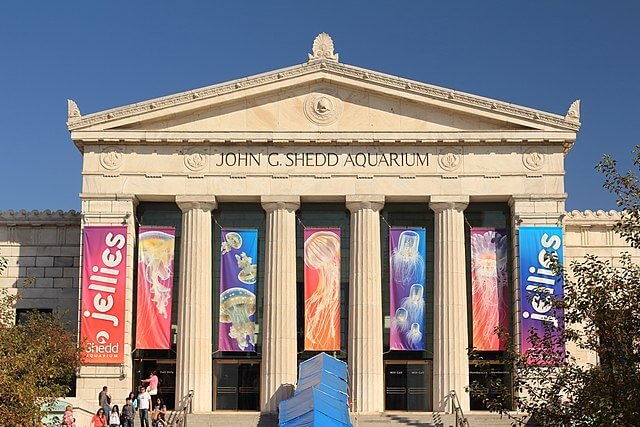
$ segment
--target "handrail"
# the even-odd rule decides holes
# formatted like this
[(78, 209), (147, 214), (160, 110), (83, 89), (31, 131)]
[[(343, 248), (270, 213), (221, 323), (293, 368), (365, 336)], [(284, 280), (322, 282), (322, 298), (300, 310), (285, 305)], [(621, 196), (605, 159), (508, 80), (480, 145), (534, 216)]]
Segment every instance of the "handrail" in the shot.
[(186, 415), (191, 412), (191, 405), (194, 393), (193, 390), (189, 390), (188, 394), (182, 398), (178, 404), (175, 409), (171, 414), (168, 421), (168, 427), (173, 427), (184, 426), (185, 424)]
[(470, 427), (468, 420), (465, 417), (455, 390), (451, 390), (450, 395), (452, 407), (455, 415), (455, 423), (456, 427)]

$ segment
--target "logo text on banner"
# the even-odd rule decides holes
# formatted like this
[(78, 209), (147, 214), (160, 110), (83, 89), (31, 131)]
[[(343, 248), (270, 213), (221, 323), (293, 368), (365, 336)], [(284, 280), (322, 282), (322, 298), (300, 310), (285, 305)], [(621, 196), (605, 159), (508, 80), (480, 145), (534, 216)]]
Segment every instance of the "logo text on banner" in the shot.
[[(553, 301), (562, 299), (563, 290), (561, 278), (552, 271), (547, 253), (557, 257), (560, 263), (563, 263), (562, 227), (520, 227), (519, 231), (520, 279), (520, 299), (521, 333), (520, 346), (522, 355), (532, 348), (529, 338), (532, 330), (541, 338), (548, 330), (554, 337), (559, 337), (562, 324), (563, 312), (553, 307)], [(559, 351), (564, 350), (556, 347), (554, 350)]]
[(84, 228), (83, 243), (82, 292), (81, 304), (82, 308), (81, 337), (85, 344), (84, 364), (118, 364), (124, 362), (124, 320), (126, 285), (126, 244), (127, 226), (88, 226)]

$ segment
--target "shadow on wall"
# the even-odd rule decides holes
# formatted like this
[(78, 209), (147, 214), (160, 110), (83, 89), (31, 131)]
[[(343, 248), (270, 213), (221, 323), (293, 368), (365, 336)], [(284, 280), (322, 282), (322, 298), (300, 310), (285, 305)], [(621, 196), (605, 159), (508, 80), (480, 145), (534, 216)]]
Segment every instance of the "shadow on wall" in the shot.
[(77, 315), (79, 306), (80, 214), (72, 210), (67, 212), (59, 211), (9, 211), (0, 211), (0, 256), (7, 258), (8, 267), (0, 278), (0, 288), (7, 288), (20, 292), (21, 297), (16, 306), (18, 314), (34, 309), (46, 312), (55, 312), (61, 314), (72, 330), (77, 330)]

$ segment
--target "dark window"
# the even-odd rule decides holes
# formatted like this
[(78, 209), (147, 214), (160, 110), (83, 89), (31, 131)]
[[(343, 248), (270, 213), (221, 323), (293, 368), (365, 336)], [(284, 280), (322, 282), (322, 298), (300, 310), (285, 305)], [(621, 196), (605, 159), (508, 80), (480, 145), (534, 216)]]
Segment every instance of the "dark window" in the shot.
[(48, 308), (23, 308), (19, 309), (16, 309), (16, 325), (26, 323), (27, 315), (32, 312), (51, 315), (53, 312), (53, 310)]

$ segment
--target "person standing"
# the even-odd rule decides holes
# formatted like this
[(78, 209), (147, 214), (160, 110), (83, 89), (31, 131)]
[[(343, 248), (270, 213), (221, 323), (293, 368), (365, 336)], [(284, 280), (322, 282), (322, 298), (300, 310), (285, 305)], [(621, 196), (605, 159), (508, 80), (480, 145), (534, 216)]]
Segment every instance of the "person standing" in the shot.
[(98, 397), (98, 401), (99, 405), (103, 410), (106, 417), (108, 419), (110, 414), (111, 408), (110, 406), (111, 402), (111, 397), (109, 393), (108, 392), (108, 388), (107, 386), (103, 386), (102, 390), (99, 394)]
[(147, 390), (151, 396), (154, 396), (158, 394), (158, 386), (159, 380), (157, 376), (157, 372), (155, 370), (150, 373), (150, 375), (148, 379), (142, 380), (142, 383), (148, 383), (149, 385), (147, 389)]
[(118, 405), (113, 405), (109, 418), (109, 426), (112, 427), (120, 427), (120, 416), (119, 409)]
[(107, 419), (104, 411), (101, 407), (97, 412), (92, 418), (90, 423), (90, 427), (107, 427)]
[(151, 404), (151, 396), (146, 390), (144, 386), (139, 386), (138, 403), (138, 409), (140, 417), (141, 423), (141, 427), (150, 427), (149, 418), (149, 411)]
[(132, 401), (130, 397), (127, 397), (124, 405), (121, 412), (121, 421), (123, 427), (134, 427), (134, 422), (135, 410), (132, 404)]

